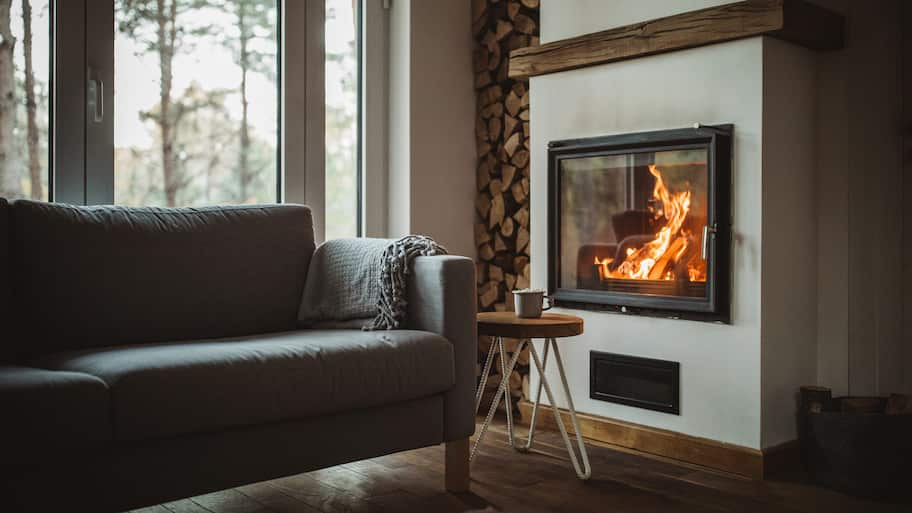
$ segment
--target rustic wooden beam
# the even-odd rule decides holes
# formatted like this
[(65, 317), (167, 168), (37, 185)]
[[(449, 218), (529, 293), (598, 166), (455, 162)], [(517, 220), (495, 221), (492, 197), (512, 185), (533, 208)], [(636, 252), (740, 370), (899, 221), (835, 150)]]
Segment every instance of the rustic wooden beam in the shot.
[(775, 37), (817, 50), (835, 50), (844, 47), (844, 18), (840, 15), (801, 0), (747, 0), (698, 10), (553, 42), (534, 47), (519, 48), (510, 53), (509, 76), (516, 79), (547, 74), (749, 37), (764, 35)]

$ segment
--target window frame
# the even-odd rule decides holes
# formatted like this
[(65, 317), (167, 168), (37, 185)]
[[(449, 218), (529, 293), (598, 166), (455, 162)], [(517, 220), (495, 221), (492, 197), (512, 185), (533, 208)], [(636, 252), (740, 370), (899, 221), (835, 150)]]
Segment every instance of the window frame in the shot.
[[(51, 56), (50, 99), (48, 200), (82, 205), (114, 203), (114, 0), (54, 0), (51, 12)], [(276, 201), (309, 205), (313, 211), (315, 238), (322, 242), (325, 237), (325, 8), (325, 0), (277, 0), (278, 113)], [(357, 111), (357, 236), (385, 236), (387, 229), (387, 178), (388, 4), (379, 0), (359, 0), (357, 19), (358, 104)], [(103, 85), (98, 92), (106, 111), (100, 124), (90, 119), (87, 95), (89, 78), (98, 78)], [(64, 19), (78, 22), (55, 23)]]
[(362, 102), (360, 136), (361, 156), (360, 167), (362, 171), (360, 178), (361, 190), (361, 236), (372, 237), (387, 237), (389, 233), (388, 224), (388, 196), (389, 120), (388, 116), (389, 94), (389, 20), (390, 6), (388, 0), (362, 0), (361, 47), (361, 98)]

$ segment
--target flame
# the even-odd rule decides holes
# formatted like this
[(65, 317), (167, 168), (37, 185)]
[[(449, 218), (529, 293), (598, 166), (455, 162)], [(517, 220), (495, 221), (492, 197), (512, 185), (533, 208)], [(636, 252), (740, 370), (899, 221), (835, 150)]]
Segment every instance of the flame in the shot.
[(681, 263), (686, 263), (686, 278), (691, 281), (706, 281), (705, 262), (698, 256), (693, 256), (692, 245), (696, 243), (692, 234), (683, 228), (691, 205), (691, 194), (690, 190), (674, 193), (669, 191), (657, 166), (649, 165), (649, 171), (655, 179), (653, 196), (661, 206), (661, 211), (655, 212), (656, 218), (664, 218), (664, 223), (657, 233), (655, 238), (638, 249), (627, 248), (624, 260), (612, 269), (613, 258), (595, 258), (594, 264), (598, 266), (599, 279), (668, 280), (676, 280), (675, 269)]

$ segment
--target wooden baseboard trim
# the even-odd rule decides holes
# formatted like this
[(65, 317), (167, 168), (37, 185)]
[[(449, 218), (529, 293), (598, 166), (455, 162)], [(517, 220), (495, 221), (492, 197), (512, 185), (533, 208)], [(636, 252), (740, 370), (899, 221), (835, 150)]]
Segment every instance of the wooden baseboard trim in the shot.
[[(622, 421), (578, 412), (578, 418), (583, 437), (589, 440), (609, 444), (757, 479), (761, 479), (794, 460), (791, 456), (797, 449), (797, 442), (788, 442), (762, 451), (755, 449)], [(558, 429), (550, 409), (539, 411), (537, 427), (553, 430)], [(522, 416), (520, 424), (528, 425), (533, 405), (527, 401), (520, 401), (518, 407)], [(567, 410), (561, 409), (561, 415), (568, 432), (575, 433)]]

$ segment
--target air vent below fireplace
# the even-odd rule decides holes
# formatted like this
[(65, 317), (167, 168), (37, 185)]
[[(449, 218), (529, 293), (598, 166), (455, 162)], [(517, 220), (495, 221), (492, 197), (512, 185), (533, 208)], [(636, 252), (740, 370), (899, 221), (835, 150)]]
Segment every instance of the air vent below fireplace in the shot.
[(593, 351), (590, 354), (590, 398), (674, 414), (680, 414), (679, 395), (679, 362), (668, 361)]

